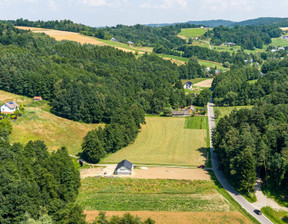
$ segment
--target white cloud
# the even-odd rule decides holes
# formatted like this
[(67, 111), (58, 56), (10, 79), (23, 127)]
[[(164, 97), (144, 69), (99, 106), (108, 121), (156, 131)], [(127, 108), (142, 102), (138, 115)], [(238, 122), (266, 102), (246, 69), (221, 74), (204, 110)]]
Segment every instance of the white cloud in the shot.
[(251, 0), (204, 0), (203, 2), (202, 9), (204, 9), (212, 11), (220, 11), (220, 12), (228, 10), (237, 10), (252, 11), (250, 10), (254, 9), (255, 1)]
[(85, 5), (97, 7), (102, 6), (106, 6), (109, 4), (105, 1), (107, 0), (79, 0), (79, 2)]
[(59, 8), (59, 6), (55, 1), (51, 0), (49, 1), (48, 2), (48, 6), (51, 11), (57, 11)]
[(186, 0), (163, 0), (162, 3), (158, 4), (156, 4), (148, 2), (143, 3), (140, 7), (143, 8), (150, 8), (161, 9), (165, 9), (180, 8), (186, 7), (187, 3)]
[(24, 2), (34, 3), (38, 3), (40, 1), (36, 0), (24, 0)]

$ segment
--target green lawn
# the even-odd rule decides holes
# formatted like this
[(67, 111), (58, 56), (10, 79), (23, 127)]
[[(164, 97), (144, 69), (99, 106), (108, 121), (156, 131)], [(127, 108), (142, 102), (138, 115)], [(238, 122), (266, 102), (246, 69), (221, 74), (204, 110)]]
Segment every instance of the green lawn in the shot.
[(207, 131), (204, 129), (185, 129), (185, 118), (146, 117), (146, 125), (143, 125), (141, 131), (136, 138), (135, 142), (102, 160), (101, 163), (117, 163), (123, 159), (127, 159), (131, 162), (141, 164), (163, 164), (196, 166), (198, 164), (204, 164), (206, 159), (203, 155), (206, 153), (206, 145)]
[(264, 216), (267, 216), (273, 223), (278, 224), (287, 224), (288, 222), (288, 213), (284, 211), (277, 211), (273, 209), (270, 207), (265, 207), (260, 210), (266, 215)]
[(284, 40), (280, 37), (281, 38), (272, 38), (272, 43), (270, 45), (277, 47), (279, 46), (280, 48), (280, 46), (284, 47), (288, 47), (288, 40)]
[(201, 117), (190, 117), (186, 118), (185, 123), (185, 128), (190, 129), (206, 129), (208, 124), (207, 121), (208, 123), (207, 117), (205, 116)]
[(188, 38), (192, 38), (204, 35), (206, 33), (206, 29), (204, 28), (184, 28), (186, 29), (181, 29), (181, 32), (179, 34), (184, 36)]
[(143, 210), (152, 211), (189, 211), (222, 212), (232, 210), (231, 204), (226, 201), (223, 196), (219, 194), (215, 188), (214, 182), (210, 181), (200, 181), (157, 179), (139, 179), (117, 178), (101, 178), (92, 177), (83, 179), (79, 195), (77, 200), (82, 207), (86, 210), (126, 211), (139, 211)]
[(223, 107), (214, 107), (214, 112), (217, 108), (220, 112), (220, 114), (219, 118), (221, 118), (225, 116), (225, 115), (229, 115), (232, 111), (234, 109), (239, 110), (243, 108), (251, 109), (254, 106), (249, 105), (251, 106), (239, 106)]

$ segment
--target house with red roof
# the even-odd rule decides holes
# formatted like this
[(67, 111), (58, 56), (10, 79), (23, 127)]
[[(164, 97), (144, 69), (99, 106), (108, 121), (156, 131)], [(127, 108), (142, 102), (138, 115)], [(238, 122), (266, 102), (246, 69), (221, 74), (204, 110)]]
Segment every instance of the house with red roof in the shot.
[(19, 105), (13, 101), (9, 102), (4, 104), (0, 107), (1, 113), (12, 113), (16, 111), (17, 110), (19, 110)]

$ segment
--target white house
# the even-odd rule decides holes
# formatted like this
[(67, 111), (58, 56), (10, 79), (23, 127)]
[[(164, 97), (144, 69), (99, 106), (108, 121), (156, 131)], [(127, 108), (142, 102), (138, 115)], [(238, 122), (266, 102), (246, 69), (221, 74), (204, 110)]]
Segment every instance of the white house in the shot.
[(119, 163), (118, 164), (114, 172), (115, 175), (131, 175), (133, 172), (133, 164), (130, 162), (126, 160), (124, 160)]
[(192, 89), (193, 84), (191, 84), (193, 83), (189, 81), (185, 83), (183, 87), (185, 88), (183, 89)]
[(0, 108), (2, 114), (3, 113), (12, 113), (16, 111), (17, 110), (19, 110), (19, 105), (12, 101), (11, 102), (3, 104)]

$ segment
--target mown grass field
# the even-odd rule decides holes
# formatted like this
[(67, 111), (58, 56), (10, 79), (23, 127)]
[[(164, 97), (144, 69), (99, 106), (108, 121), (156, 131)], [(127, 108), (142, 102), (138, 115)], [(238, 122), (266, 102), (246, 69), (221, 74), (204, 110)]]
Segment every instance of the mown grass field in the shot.
[(129, 211), (181, 211), (231, 211), (231, 206), (228, 201), (218, 193), (213, 182), (211, 181), (199, 181), (156, 179), (139, 179), (117, 178), (101, 178), (92, 177), (83, 179), (79, 195), (77, 199), (81, 206), (86, 210)]
[(12, 122), (13, 126), (13, 130), (10, 136), (10, 140), (12, 143), (17, 142), (24, 144), (31, 140), (40, 140), (44, 141), (47, 146), (50, 150), (56, 150), (62, 146), (66, 146), (70, 154), (76, 154), (81, 151), (81, 145), (83, 137), (87, 134), (87, 132), (100, 126), (99, 124), (86, 124), (73, 121), (62, 118), (52, 114), (49, 111), (50, 109), (47, 101), (33, 102), (34, 99), (10, 93), (4, 91), (0, 91), (0, 102), (2, 103), (6, 102), (13, 101), (17, 102), (18, 104), (23, 103), (25, 112), (22, 117), (17, 120), (16, 122)]
[(184, 36), (188, 38), (192, 38), (204, 35), (207, 32), (205, 28), (185, 28), (180, 30), (182, 31), (178, 34)]
[(186, 118), (185, 123), (185, 128), (190, 129), (206, 129), (208, 124), (208, 121), (206, 115), (204, 118), (204, 116), (202, 117), (190, 117)]
[(100, 161), (100, 163), (117, 163), (122, 160), (126, 159), (134, 163), (143, 164), (160, 164), (183, 165), (191, 165), (195, 166), (200, 164), (204, 164), (206, 151), (206, 142), (207, 134), (206, 130), (184, 129), (185, 122), (185, 118), (146, 117), (146, 125), (143, 125), (141, 131), (136, 138), (135, 142)]

